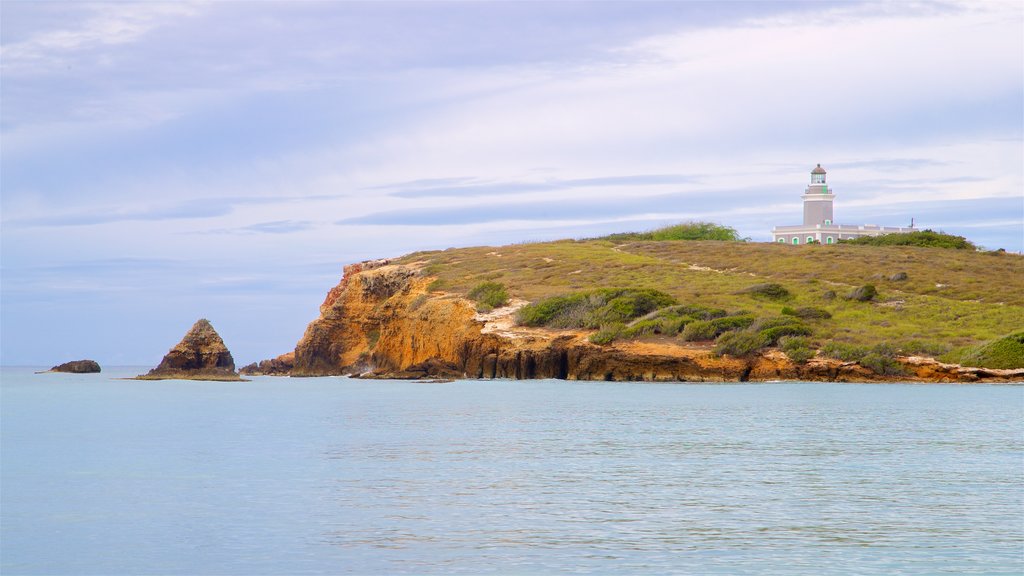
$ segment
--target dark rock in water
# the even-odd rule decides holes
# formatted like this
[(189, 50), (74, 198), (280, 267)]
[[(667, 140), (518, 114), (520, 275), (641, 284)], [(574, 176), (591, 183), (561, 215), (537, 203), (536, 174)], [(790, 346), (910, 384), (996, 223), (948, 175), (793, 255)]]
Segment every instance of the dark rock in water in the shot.
[(52, 372), (81, 373), (97, 373), (101, 372), (101, 367), (95, 360), (78, 360), (68, 362), (55, 366), (49, 370)]
[(235, 369), (233, 357), (220, 337), (207, 319), (199, 319), (180, 342), (169, 351), (158, 366), (145, 375), (140, 375), (138, 379), (183, 379), (206, 380), (241, 380)]

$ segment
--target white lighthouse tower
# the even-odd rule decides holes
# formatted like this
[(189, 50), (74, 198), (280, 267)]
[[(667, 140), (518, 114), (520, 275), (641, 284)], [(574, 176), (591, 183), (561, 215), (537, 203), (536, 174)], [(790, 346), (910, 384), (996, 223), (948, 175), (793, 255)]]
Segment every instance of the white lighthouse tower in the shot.
[(842, 239), (849, 239), (864, 236), (875, 236), (891, 233), (914, 232), (913, 222), (910, 227), (891, 227), (872, 225), (839, 225), (834, 223), (833, 212), (834, 194), (826, 182), (826, 171), (818, 164), (811, 172), (810, 184), (806, 187), (803, 197), (803, 224), (794, 226), (777, 226), (772, 229), (773, 242), (797, 245), (810, 243), (833, 244)]

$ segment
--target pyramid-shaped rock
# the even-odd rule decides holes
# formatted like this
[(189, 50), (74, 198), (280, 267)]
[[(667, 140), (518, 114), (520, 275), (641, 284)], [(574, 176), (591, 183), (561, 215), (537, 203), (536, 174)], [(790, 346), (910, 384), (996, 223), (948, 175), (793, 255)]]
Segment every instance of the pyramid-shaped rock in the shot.
[(207, 319), (200, 319), (192, 327), (180, 342), (165, 355), (161, 363), (147, 374), (138, 377), (142, 379), (186, 379), (209, 380), (239, 380), (232, 355), (219, 335)]

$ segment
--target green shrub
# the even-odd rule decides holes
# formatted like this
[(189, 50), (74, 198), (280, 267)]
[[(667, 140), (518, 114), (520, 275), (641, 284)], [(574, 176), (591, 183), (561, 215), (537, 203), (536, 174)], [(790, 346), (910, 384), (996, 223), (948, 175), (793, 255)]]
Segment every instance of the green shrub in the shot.
[(904, 375), (904, 370), (902, 366), (895, 358), (897, 351), (896, 347), (887, 343), (882, 343), (870, 348), (861, 347), (837, 342), (830, 342), (821, 350), (824, 356), (849, 362), (856, 361), (862, 366), (880, 375)]
[(808, 339), (800, 336), (784, 336), (779, 341), (780, 349), (795, 363), (804, 363), (815, 356), (815, 352), (812, 347)]
[(675, 305), (662, 308), (651, 313), (657, 317), (689, 317), (694, 319), (709, 320), (726, 316), (727, 312), (723, 309), (713, 308), (697, 305)]
[(708, 222), (687, 222), (661, 228), (646, 232), (616, 233), (597, 239), (609, 240), (615, 242), (642, 241), (665, 241), (698, 240), (742, 241), (736, 230), (730, 227)]
[(826, 357), (840, 360), (846, 362), (858, 361), (870, 352), (864, 347), (838, 342), (828, 342), (821, 350), (822, 355)]
[(742, 357), (754, 354), (768, 345), (767, 341), (762, 334), (747, 330), (741, 331), (734, 331), (723, 333), (717, 338), (713, 353), (720, 355), (726, 354), (736, 357)]
[(686, 341), (700, 341), (713, 339), (726, 332), (747, 328), (754, 322), (754, 317), (747, 315), (734, 315), (708, 320), (694, 320), (686, 324), (682, 332), (682, 339)]
[(554, 328), (596, 328), (604, 324), (629, 321), (663, 307), (672, 305), (676, 303), (672, 297), (656, 290), (648, 289), (600, 289), (553, 297), (525, 306), (518, 311), (517, 318), (518, 323), (527, 326), (546, 326)]
[(613, 323), (601, 327), (599, 331), (589, 336), (589, 341), (595, 344), (604, 345), (611, 343), (623, 334), (624, 325), (620, 323)]
[(808, 327), (802, 324), (788, 324), (786, 325), (776, 326), (760, 330), (759, 333), (765, 338), (769, 345), (773, 345), (779, 341), (783, 336), (808, 336), (813, 333)]
[(791, 298), (791, 294), (786, 288), (779, 284), (775, 283), (763, 283), (753, 285), (740, 291), (741, 294), (747, 294), (756, 297), (760, 297), (775, 300), (782, 300)]
[(892, 357), (876, 352), (870, 352), (857, 362), (862, 366), (880, 375), (901, 375), (905, 374), (903, 366)]
[(967, 349), (958, 354), (958, 362), (967, 366), (1002, 369), (1009, 369), (1024, 368), (1024, 331), (1020, 331)]
[(923, 355), (933, 357), (938, 357), (949, 352), (951, 347), (947, 344), (929, 341), (915, 340), (910, 340), (904, 342), (899, 345), (899, 349), (905, 354), (910, 355)]
[(469, 298), (475, 301), (479, 304), (491, 308), (497, 308), (505, 305), (508, 301), (508, 294), (504, 284), (496, 282), (483, 282), (474, 287), (468, 294)]
[(747, 328), (753, 324), (755, 320), (753, 316), (742, 314), (738, 314), (709, 320), (713, 327), (718, 331), (716, 335), (728, 331)]
[(790, 316), (779, 316), (773, 317), (760, 318), (753, 324), (753, 328), (757, 331), (781, 326), (798, 324), (802, 324), (800, 319)]
[(661, 322), (658, 320), (638, 320), (625, 327), (621, 334), (625, 337), (630, 338), (661, 333)]
[(961, 236), (952, 235), (925, 229), (927, 230), (905, 233), (889, 234), (872, 237), (861, 237), (854, 239), (843, 239), (838, 242), (845, 244), (881, 246), (907, 246), (930, 247), (967, 250), (976, 250), (976, 246)]
[(856, 288), (845, 297), (849, 300), (853, 300), (863, 302), (869, 301), (875, 298), (877, 294), (877, 290), (873, 284), (867, 284)]
[(696, 320), (687, 324), (682, 332), (681, 337), (684, 341), (701, 341), (714, 339), (719, 333), (714, 325), (710, 321), (700, 320)]
[(689, 317), (665, 317), (658, 320), (660, 323), (660, 328), (658, 332), (665, 335), (673, 336), (679, 334), (689, 322), (694, 321)]
[(803, 307), (795, 309), (788, 307), (784, 307), (781, 312), (782, 314), (804, 319), (829, 319), (832, 317), (831, 313), (824, 309), (809, 307)]

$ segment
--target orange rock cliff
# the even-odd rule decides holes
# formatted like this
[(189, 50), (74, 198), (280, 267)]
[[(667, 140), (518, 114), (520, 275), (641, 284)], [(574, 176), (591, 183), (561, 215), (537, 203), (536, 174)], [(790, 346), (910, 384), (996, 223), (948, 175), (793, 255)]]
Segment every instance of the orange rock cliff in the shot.
[[(346, 266), (340, 283), (329, 291), (317, 319), (310, 324), (293, 352), (243, 368), (241, 373), (304, 376), (348, 375), (377, 378), (551, 378), (576, 380), (655, 381), (756, 381), (779, 380), (841, 381), (891, 381), (854, 363), (816, 357), (805, 364), (794, 364), (782, 352), (771, 350), (751, 358), (715, 357), (707, 346), (684, 345), (675, 341), (638, 341), (599, 346), (588, 342), (588, 332), (528, 328), (514, 325), (514, 313), (525, 301), (513, 301), (510, 306), (480, 315), (472, 302), (458, 295), (428, 291), (432, 279), (413, 265), (395, 265), (384, 259)], [(921, 358), (902, 358), (908, 375), (900, 380), (947, 382), (988, 382), (1021, 381), (1024, 370), (994, 370), (960, 367)]]

